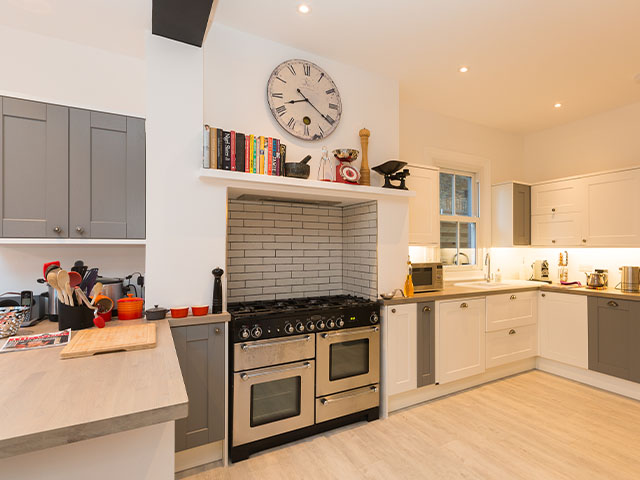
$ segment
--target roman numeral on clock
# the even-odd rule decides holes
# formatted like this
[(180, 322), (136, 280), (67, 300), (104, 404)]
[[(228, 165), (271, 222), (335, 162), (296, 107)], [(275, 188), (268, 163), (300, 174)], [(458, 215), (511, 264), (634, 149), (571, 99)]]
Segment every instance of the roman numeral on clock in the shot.
[(308, 125), (304, 125), (304, 134), (305, 136), (309, 136), (309, 129)]
[(304, 73), (306, 76), (310, 76), (310, 74), (311, 66), (308, 64), (303, 64), (303, 67)]
[(325, 74), (323, 73), (321, 73), (319, 77), (317, 82), (319, 83), (321, 81)]
[(330, 88), (332, 89), (326, 90), (326, 94), (331, 94), (335, 93), (335, 88)]
[(322, 138), (324, 136), (324, 132), (321, 126), (318, 126), (318, 127), (320, 131), (320, 137)]
[(291, 117), (288, 122), (288, 124), (287, 122), (288, 127), (293, 128), (296, 122), (295, 121), (293, 117)]
[(297, 75), (295, 70), (293, 66), (292, 65), (288, 65), (288, 69), (290, 70), (293, 75)]
[(287, 109), (286, 106), (283, 105), (276, 108), (276, 112), (280, 115), (278, 116), (283, 116), (286, 112)]
[(281, 81), (282, 82), (286, 84), (287, 82), (283, 79), (277, 76), (275, 76), (276, 79)]
[(282, 99), (283, 97), (283, 93), (272, 93), (271, 97), (276, 98)]
[(332, 125), (336, 122), (335, 121), (331, 116), (327, 115), (326, 114), (325, 118), (327, 122), (331, 125)]
[(338, 110), (338, 105), (336, 104), (329, 103), (329, 108), (334, 110)]

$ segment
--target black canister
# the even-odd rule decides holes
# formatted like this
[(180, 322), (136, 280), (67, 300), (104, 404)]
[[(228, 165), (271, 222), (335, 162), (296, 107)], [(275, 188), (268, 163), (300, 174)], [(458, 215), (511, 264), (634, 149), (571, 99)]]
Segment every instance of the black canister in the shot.
[(224, 272), (220, 267), (213, 269), (212, 273), (214, 276), (213, 297), (212, 304), (212, 314), (222, 313), (222, 284), (221, 277)]
[(85, 306), (84, 304), (76, 306), (69, 306), (59, 302), (58, 307), (58, 324), (60, 330), (64, 330), (70, 328), (73, 330), (78, 330), (93, 327), (94, 311)]

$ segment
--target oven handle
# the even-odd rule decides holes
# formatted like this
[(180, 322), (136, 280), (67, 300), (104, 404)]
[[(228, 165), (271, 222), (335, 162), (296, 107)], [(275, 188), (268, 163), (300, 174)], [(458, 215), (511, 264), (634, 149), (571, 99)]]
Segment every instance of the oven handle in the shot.
[(320, 401), (322, 405), (326, 405), (330, 403), (337, 402), (343, 400), (349, 399), (374, 392), (377, 392), (378, 389), (377, 386), (374, 386), (370, 387), (369, 391), (363, 391), (359, 392), (349, 395), (338, 398), (331, 399), (323, 398)]
[(341, 336), (357, 335), (365, 333), (373, 332), (377, 332), (379, 331), (379, 327), (375, 326), (370, 329), (371, 330), (365, 331), (346, 331), (331, 333), (322, 333), (321, 335), (323, 339)]
[(263, 372), (251, 373), (252, 374), (243, 373), (239, 376), (244, 382), (254, 377), (277, 374), (279, 373), (301, 369), (306, 369), (311, 367), (311, 362), (306, 362), (302, 365), (295, 366), (283, 368), (275, 370), (271, 370)]
[(303, 341), (309, 341), (311, 337), (307, 334), (306, 336), (297, 338), (288, 339), (273, 341), (272, 342), (258, 343), (247, 344), (247, 343), (241, 345), (241, 349), (244, 351), (254, 348), (258, 348), (276, 346), (284, 344), (293, 343)]

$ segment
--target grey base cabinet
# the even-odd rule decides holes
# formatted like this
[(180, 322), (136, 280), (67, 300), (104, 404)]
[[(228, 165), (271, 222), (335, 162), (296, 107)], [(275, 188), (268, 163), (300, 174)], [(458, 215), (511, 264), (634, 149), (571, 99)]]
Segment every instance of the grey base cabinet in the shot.
[(179, 362), (186, 388), (189, 402), (187, 418), (175, 421), (175, 450), (179, 451), (221, 440), (225, 437), (225, 323), (176, 327), (171, 329)]
[(417, 388), (435, 383), (435, 302), (417, 303)]
[(595, 371), (635, 382), (640, 382), (640, 320), (640, 302), (622, 300), (611, 298), (600, 298), (592, 297), (588, 299), (589, 331), (589, 369)]

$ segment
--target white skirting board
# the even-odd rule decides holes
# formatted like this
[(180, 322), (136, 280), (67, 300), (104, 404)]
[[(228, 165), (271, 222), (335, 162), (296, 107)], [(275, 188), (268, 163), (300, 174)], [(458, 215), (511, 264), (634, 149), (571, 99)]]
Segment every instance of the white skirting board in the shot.
[(383, 410), (381, 413), (381, 418), (386, 418), (388, 413), (405, 408), (440, 397), (454, 393), (515, 374), (531, 370), (536, 368), (536, 358), (530, 358), (502, 366), (490, 369), (481, 374), (456, 381), (440, 385), (431, 385), (388, 397), (386, 402), (383, 401)]
[(537, 357), (536, 366), (537, 369), (545, 372), (550, 373), (569, 379), (611, 392), (638, 400), (640, 400), (640, 384), (597, 372), (576, 367), (545, 358)]

